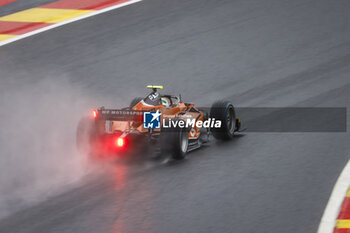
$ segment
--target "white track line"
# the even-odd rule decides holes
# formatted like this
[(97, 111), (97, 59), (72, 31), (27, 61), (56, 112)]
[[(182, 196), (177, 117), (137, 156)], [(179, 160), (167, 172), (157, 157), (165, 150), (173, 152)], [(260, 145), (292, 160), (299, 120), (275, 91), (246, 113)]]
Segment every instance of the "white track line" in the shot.
[(0, 42), (0, 46), (2, 46), (13, 42), (39, 33), (70, 23), (83, 19), (97, 15), (103, 13), (132, 4), (142, 1), (143, 0), (132, 0), (127, 2), (116, 5), (99, 10), (96, 11), (85, 15), (81, 16), (65, 21), (48, 26), (40, 29), (36, 30), (20, 35), (14, 37), (4, 41)]
[(340, 208), (350, 184), (350, 159), (347, 164), (343, 170), (336, 183), (333, 190), (322, 218), (317, 233), (332, 233), (334, 229), (336, 221), (337, 218), (340, 210)]

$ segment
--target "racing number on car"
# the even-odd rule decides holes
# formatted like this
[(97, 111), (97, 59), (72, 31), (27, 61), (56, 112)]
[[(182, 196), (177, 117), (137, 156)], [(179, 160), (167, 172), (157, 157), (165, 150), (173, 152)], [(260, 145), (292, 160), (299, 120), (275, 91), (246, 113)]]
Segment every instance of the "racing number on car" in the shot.
[(152, 101), (153, 101), (158, 98), (159, 94), (160, 93), (153, 93), (149, 95), (149, 99)]

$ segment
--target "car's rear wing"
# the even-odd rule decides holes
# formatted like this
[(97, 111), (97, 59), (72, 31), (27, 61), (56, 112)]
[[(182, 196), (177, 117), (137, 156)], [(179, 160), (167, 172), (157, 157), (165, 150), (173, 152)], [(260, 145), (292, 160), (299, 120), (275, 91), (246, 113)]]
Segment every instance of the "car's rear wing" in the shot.
[(93, 115), (95, 119), (101, 120), (120, 121), (140, 121), (140, 123), (143, 119), (143, 115), (144, 111), (133, 110), (125, 109), (97, 109), (99, 110), (94, 110), (94, 111)]

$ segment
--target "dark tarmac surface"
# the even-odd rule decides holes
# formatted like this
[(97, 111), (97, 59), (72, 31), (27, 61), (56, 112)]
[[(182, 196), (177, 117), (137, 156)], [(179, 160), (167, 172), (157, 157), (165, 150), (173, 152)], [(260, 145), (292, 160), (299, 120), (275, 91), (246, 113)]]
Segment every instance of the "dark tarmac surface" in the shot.
[[(133, 97), (145, 94), (145, 84), (163, 84), (168, 93), (182, 93), (184, 99), (200, 105), (209, 105), (217, 99), (229, 99), (238, 107), (349, 107), (350, 93), (350, 2), (345, 0), (334, 1), (326, 0), (237, 0), (146, 0), (138, 3), (45, 32), (4, 46), (0, 48), (0, 69), (3, 76), (0, 89), (4, 94), (18, 87), (14, 83), (20, 82), (22, 87), (43, 79), (54, 79), (57, 74), (67, 76), (72, 84), (82, 89), (99, 103), (99, 98), (108, 99), (118, 107), (127, 105)], [(307, 233), (316, 232), (320, 220), (336, 180), (349, 158), (350, 150), (348, 133), (252, 133), (248, 132), (228, 143), (212, 141), (209, 147), (192, 152), (185, 161), (147, 166), (129, 166), (114, 164), (95, 175), (90, 174), (74, 188), (37, 205), (0, 220), (0, 232), (85, 232), (172, 232)]]

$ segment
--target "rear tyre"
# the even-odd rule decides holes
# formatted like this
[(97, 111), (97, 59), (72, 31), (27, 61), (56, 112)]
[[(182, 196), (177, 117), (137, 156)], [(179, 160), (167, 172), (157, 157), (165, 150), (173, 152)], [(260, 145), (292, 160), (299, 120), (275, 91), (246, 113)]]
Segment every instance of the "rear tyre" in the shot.
[(227, 101), (216, 101), (212, 106), (210, 110), (210, 117), (221, 121), (221, 127), (219, 128), (212, 128), (211, 130), (213, 135), (216, 139), (223, 140), (229, 140), (233, 138), (235, 130), (236, 130), (236, 116), (234, 107), (231, 102)]
[(162, 146), (162, 152), (169, 152), (174, 160), (181, 160), (185, 158), (187, 153), (188, 147), (188, 136), (189, 132), (188, 129), (184, 128), (176, 127), (177, 128), (162, 129), (161, 142)]
[(132, 108), (142, 100), (144, 99), (141, 97), (137, 97), (133, 99), (130, 104), (129, 107)]
[(76, 144), (78, 151), (84, 154), (88, 155), (92, 153), (92, 142), (96, 135), (96, 128), (94, 120), (89, 117), (83, 117), (79, 122), (77, 127), (76, 134)]
[(174, 135), (173, 144), (172, 157), (177, 160), (180, 160), (185, 158), (187, 153), (188, 145), (188, 130), (187, 130), (184, 128), (179, 128), (175, 130)]

